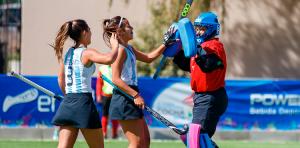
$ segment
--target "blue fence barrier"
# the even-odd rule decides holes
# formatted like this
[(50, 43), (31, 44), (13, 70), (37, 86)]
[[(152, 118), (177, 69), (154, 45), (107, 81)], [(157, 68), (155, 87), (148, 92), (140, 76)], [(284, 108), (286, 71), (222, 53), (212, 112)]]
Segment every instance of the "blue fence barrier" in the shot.
[[(226, 87), (229, 98), (229, 105), (227, 110), (220, 120), (218, 127), (221, 130), (292, 130), (300, 128), (300, 81), (296, 80), (226, 80)], [(5, 75), (0, 75), (0, 126), (5, 127), (9, 127), (28, 126), (32, 127), (41, 126), (51, 126), (51, 120), (59, 105), (59, 101), (52, 98), (23, 82), (13, 77), (9, 77)], [(142, 76), (139, 80), (139, 86), (141, 93), (145, 100), (146, 104), (158, 112), (172, 122), (179, 126), (183, 126), (184, 123), (190, 123), (192, 116), (192, 108), (193, 104), (192, 99), (193, 93), (190, 88), (189, 83), (189, 79), (183, 78), (163, 78), (156, 80)], [(27, 78), (56, 93), (60, 93), (57, 81), (57, 77), (45, 76), (27, 76)], [(145, 117), (150, 127), (166, 127), (150, 115), (145, 112)], [(91, 85), (95, 90), (95, 85), (96, 79), (94, 78)]]

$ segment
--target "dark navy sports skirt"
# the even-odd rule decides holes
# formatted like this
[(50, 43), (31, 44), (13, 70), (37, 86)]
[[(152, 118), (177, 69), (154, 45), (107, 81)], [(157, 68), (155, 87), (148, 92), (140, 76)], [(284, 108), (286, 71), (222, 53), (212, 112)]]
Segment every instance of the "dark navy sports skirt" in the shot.
[(52, 120), (52, 124), (59, 126), (71, 126), (77, 128), (87, 128), (92, 129), (101, 128), (101, 121), (96, 107), (93, 101), (92, 94), (90, 93), (70, 93), (65, 96)]
[[(109, 115), (111, 119), (116, 120), (124, 120), (141, 119), (144, 115), (142, 109), (141, 109), (134, 104), (133, 100), (129, 98), (124, 95), (119, 91), (115, 89), (113, 91), (113, 95), (111, 101), (109, 109)], [(137, 91), (138, 91), (138, 87), (136, 86), (129, 86), (132, 88)]]

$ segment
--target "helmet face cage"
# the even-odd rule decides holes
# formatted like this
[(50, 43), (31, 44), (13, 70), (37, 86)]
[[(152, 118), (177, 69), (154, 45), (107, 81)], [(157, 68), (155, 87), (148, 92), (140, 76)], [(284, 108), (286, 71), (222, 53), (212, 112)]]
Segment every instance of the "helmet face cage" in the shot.
[(207, 28), (206, 29), (205, 33), (203, 33), (207, 35), (205, 36), (212, 36), (213, 35), (214, 36), (219, 35), (219, 30), (220, 26), (219, 28), (220, 25), (216, 24), (203, 24), (198, 26), (203, 27)]
[[(205, 33), (203, 35), (199, 36), (197, 36), (197, 40), (202, 42), (207, 40), (208, 39), (217, 35), (219, 35), (220, 29), (220, 23), (219, 25), (217, 17), (214, 13), (210, 12), (203, 12), (205, 13), (201, 13), (197, 18), (194, 23), (194, 26), (205, 27), (206, 29)], [(199, 44), (201, 44), (200, 42)]]

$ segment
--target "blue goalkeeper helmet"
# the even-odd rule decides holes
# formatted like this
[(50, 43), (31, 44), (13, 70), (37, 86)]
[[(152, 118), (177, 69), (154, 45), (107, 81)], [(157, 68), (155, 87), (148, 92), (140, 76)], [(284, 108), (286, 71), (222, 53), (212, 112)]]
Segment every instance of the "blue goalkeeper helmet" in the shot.
[(203, 12), (196, 18), (194, 22), (194, 26), (203, 27), (207, 28), (206, 29), (205, 33), (203, 35), (195, 37), (197, 38), (198, 45), (199, 44), (200, 44), (214, 36), (219, 35), (220, 28), (220, 24), (219, 24), (217, 15), (211, 12)]

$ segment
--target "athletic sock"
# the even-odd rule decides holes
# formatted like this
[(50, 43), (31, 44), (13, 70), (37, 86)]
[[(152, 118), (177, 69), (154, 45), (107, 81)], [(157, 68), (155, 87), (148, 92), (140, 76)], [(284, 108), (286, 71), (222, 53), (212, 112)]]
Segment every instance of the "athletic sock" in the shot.
[(113, 120), (111, 121), (112, 123), (112, 138), (114, 138), (114, 139), (118, 137), (118, 130), (119, 122), (117, 120)]
[(107, 129), (108, 121), (108, 117), (106, 116), (102, 116), (102, 121), (101, 119), (102, 123), (102, 127), (103, 135), (106, 139), (107, 135)]

